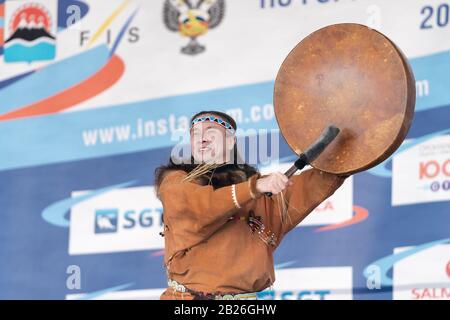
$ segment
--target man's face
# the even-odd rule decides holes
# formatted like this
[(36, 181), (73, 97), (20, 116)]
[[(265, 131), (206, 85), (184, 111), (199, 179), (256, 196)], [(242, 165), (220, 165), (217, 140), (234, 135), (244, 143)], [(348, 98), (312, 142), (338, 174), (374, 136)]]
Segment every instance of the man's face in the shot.
[[(235, 141), (234, 135), (227, 133), (227, 129), (215, 122), (207, 121), (203, 121), (195, 124), (192, 128), (190, 134), (191, 151), (196, 163), (223, 163), (228, 161), (228, 155), (231, 149), (233, 148)], [(207, 116), (206, 114), (201, 116)]]

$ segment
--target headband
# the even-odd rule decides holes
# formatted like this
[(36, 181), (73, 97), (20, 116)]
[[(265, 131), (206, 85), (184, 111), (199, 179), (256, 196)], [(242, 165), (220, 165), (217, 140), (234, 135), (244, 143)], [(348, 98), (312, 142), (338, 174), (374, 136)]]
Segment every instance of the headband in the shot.
[(234, 135), (235, 131), (235, 130), (232, 125), (228, 122), (220, 118), (213, 116), (204, 116), (202, 117), (198, 117), (192, 120), (191, 127), (197, 123), (207, 121), (215, 122), (221, 125), (226, 129), (230, 130)]

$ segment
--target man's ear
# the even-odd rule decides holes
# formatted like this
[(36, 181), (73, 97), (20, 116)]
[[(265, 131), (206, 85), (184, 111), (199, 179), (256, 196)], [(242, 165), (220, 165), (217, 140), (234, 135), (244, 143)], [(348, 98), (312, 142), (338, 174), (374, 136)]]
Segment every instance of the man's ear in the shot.
[(235, 135), (231, 135), (227, 137), (227, 148), (230, 152), (234, 147), (234, 146), (237, 142), (237, 139)]

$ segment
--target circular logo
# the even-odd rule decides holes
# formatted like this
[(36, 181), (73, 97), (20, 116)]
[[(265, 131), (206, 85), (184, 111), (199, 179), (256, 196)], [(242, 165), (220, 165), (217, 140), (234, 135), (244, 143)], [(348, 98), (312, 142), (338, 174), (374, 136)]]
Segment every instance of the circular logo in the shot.
[(432, 191), (435, 192), (439, 190), (440, 189), (440, 185), (438, 181), (437, 183), (436, 181), (430, 184), (432, 185), (430, 186)]
[(50, 33), (52, 23), (50, 14), (46, 8), (39, 4), (33, 3), (28, 3), (18, 8), (13, 14), (10, 21), (9, 27), (12, 33), (21, 28), (24, 29), (44, 29)]

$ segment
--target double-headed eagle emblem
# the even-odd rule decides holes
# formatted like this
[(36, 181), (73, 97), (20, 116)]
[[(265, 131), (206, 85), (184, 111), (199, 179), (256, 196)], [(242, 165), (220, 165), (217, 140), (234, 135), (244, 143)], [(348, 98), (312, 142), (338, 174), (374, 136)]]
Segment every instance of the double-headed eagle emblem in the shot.
[[(182, 36), (191, 38), (189, 44), (182, 48), (181, 52), (190, 55), (198, 54), (204, 51), (206, 48), (198, 43), (197, 38), (198, 37), (204, 34), (210, 29), (214, 28), (219, 25), (223, 18), (224, 14), (225, 4), (225, 0), (166, 0), (163, 9), (164, 23), (168, 29), (175, 32), (179, 32)], [(194, 6), (193, 2), (196, 2)]]

